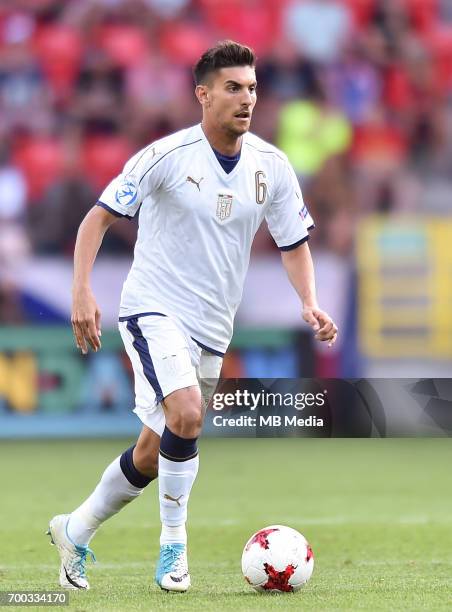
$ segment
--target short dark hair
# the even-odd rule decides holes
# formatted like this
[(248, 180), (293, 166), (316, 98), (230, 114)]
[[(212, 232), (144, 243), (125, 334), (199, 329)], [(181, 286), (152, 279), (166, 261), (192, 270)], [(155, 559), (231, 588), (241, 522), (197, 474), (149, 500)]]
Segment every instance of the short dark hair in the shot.
[(193, 72), (196, 85), (204, 84), (208, 75), (213, 72), (222, 68), (237, 66), (255, 66), (255, 54), (251, 48), (240, 44), (230, 40), (225, 40), (218, 43), (213, 47), (205, 51), (194, 67)]

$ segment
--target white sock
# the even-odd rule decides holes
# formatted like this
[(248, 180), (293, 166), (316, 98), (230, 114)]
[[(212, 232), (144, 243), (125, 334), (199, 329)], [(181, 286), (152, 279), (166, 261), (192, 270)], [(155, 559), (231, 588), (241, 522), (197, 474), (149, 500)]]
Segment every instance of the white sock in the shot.
[(105, 470), (98, 485), (90, 496), (71, 514), (68, 525), (68, 535), (74, 543), (80, 546), (87, 546), (99, 526), (106, 520), (118, 512), (125, 506), (142, 493), (143, 489), (133, 486), (124, 475), (120, 466), (120, 457), (117, 457)]
[(176, 543), (180, 543), (187, 544), (187, 535), (186, 531), (185, 524), (177, 526), (169, 526), (162, 523), (162, 529), (160, 539), (160, 545), (167, 544)]
[[(172, 461), (159, 454), (159, 488), (160, 516), (162, 524), (162, 531), (160, 541), (161, 544), (179, 542), (186, 543), (185, 525), (187, 518), (187, 506), (190, 492), (198, 471), (199, 461), (199, 455), (186, 461)], [(183, 540), (175, 540), (174, 537), (181, 537)]]

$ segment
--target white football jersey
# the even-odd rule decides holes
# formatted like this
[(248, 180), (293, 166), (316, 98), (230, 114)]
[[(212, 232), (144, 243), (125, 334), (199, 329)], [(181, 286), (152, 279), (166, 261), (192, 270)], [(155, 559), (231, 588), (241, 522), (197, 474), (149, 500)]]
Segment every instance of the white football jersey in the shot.
[(285, 155), (276, 148), (251, 133), (246, 133), (243, 137), (240, 160), (228, 175), (221, 166), (199, 124), (158, 140), (139, 152), (127, 162), (122, 173), (109, 184), (100, 197), (99, 204), (116, 215), (132, 217), (140, 210), (138, 235), (135, 247), (133, 264), (123, 287), (120, 310), (120, 318), (155, 312), (171, 316), (178, 320), (199, 345), (217, 354), (224, 354), (232, 337), (233, 320), (240, 301), (254, 236), (264, 218), (278, 247), (283, 250), (290, 250), (306, 240), (313, 222), (303, 202), (297, 178)]

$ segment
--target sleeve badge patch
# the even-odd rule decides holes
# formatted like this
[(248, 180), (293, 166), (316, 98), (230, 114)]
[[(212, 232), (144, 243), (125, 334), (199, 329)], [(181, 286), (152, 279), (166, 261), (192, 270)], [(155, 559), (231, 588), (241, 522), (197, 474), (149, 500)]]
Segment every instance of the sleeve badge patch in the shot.
[(305, 205), (300, 209), (299, 214), (299, 215), (303, 220), (306, 219), (307, 215), (308, 215), (308, 211), (306, 205)]
[(137, 199), (138, 195), (138, 186), (134, 176), (128, 175), (123, 178), (116, 192), (115, 198), (117, 203), (122, 206), (130, 206), (134, 204)]

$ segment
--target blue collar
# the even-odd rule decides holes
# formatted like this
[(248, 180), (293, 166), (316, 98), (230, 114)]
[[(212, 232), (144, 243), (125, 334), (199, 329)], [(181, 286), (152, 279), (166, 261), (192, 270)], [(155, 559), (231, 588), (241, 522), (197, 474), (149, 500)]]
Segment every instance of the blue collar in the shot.
[(221, 153), (216, 150), (212, 147), (212, 151), (213, 150), (217, 159), (225, 172), (228, 174), (234, 169), (240, 159), (241, 153), (241, 148), (236, 155), (232, 156), (228, 156)]

